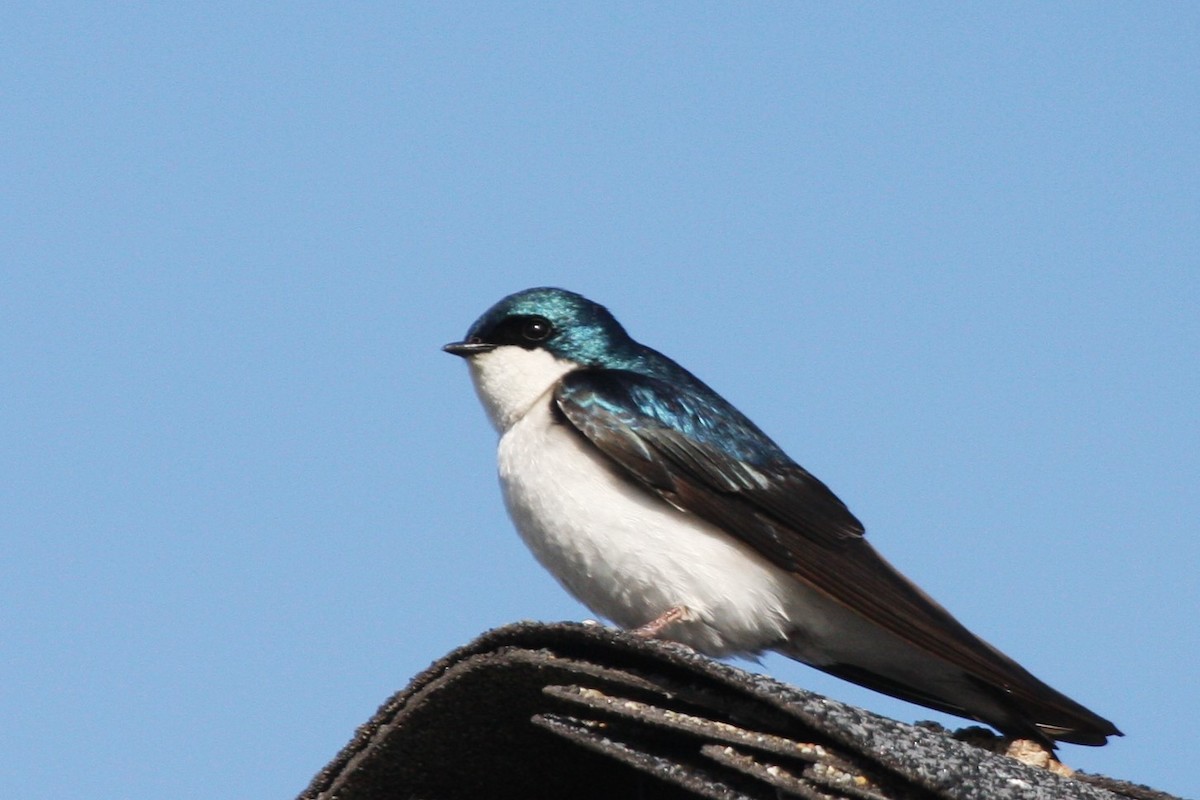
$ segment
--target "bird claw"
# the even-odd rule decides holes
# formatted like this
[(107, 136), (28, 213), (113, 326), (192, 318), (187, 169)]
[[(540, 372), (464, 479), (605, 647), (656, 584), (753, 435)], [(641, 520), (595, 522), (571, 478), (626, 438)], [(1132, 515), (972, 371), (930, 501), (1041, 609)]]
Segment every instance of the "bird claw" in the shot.
[(657, 638), (663, 629), (676, 622), (693, 618), (690, 610), (683, 606), (674, 606), (653, 620), (630, 631), (634, 635), (645, 638)]

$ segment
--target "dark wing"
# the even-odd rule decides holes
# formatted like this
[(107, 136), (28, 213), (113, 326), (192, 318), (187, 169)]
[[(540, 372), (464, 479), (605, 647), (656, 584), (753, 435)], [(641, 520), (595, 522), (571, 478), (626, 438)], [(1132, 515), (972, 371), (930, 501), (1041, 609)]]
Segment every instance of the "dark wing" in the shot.
[[(1040, 681), (1015, 662), (969, 632), (960, 622), (887, 563), (863, 538), (863, 526), (824, 484), (785, 456), (779, 448), (730, 405), (690, 393), (685, 396), (664, 381), (628, 370), (577, 370), (563, 377), (553, 397), (562, 415), (583, 437), (640, 483), (676, 507), (704, 519), (754, 548), (770, 561), (842, 605), (912, 645), (957, 666), (981, 684), (1006, 694), (1014, 704), (1032, 712), (1037, 723), (1066, 729), (1115, 727)], [(936, 698), (907, 696), (900, 688), (889, 692), (932, 706)], [(942, 709), (971, 716), (970, 711), (942, 703)], [(872, 685), (865, 676), (850, 679)]]

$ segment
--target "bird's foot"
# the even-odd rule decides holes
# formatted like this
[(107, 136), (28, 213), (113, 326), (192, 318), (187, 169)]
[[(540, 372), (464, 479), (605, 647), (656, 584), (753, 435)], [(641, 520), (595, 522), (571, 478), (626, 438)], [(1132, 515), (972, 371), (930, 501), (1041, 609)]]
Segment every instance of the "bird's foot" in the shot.
[(691, 611), (683, 606), (674, 606), (655, 619), (630, 631), (634, 635), (645, 638), (657, 638), (663, 629), (675, 622), (694, 618)]

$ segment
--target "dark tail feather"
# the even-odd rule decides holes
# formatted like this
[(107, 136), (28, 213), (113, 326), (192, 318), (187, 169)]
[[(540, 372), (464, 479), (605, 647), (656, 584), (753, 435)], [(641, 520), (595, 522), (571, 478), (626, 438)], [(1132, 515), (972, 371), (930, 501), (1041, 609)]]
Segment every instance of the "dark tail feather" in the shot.
[(979, 687), (1007, 709), (1015, 720), (1014, 730), (1007, 730), (997, 721), (981, 720), (997, 726), (1005, 735), (1019, 735), (1019, 730), (1034, 727), (1042, 736), (1029, 738), (1047, 739), (1088, 746), (1104, 746), (1109, 736), (1123, 736), (1122, 732), (1111, 722), (1030, 675), (1033, 686), (1023, 688), (1019, 695), (996, 686), (980, 681), (974, 681)]
[(1057, 741), (1090, 746), (1101, 746), (1107, 743), (1107, 737), (1124, 735), (1113, 724), (1030, 675), (1032, 684), (1015, 693), (983, 681), (971, 680), (980, 692), (992, 700), (994, 707), (1001, 710), (1001, 715), (973, 709), (854, 665), (838, 664), (818, 666), (822, 671), (890, 696), (950, 714), (986, 723), (994, 727), (1007, 737), (1035, 740), (1052, 751)]

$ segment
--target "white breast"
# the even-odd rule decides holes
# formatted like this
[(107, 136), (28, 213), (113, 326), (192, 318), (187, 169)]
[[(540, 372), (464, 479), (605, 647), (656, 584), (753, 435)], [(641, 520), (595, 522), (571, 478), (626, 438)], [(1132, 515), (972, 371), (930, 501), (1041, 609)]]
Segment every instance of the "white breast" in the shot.
[(579, 366), (553, 357), (545, 351), (507, 346), (473, 357), (470, 362), (477, 392), (501, 435), (498, 453), (499, 475), (508, 511), (527, 546), (564, 587), (597, 614), (627, 628), (643, 625), (673, 608), (684, 607), (690, 616), (669, 626), (660, 634), (713, 656), (777, 649), (812, 665), (849, 664), (951, 697), (969, 695), (980, 709), (990, 702), (961, 671), (887, 632), (771, 564), (730, 535), (676, 508), (636, 485), (572, 427), (552, 414), (552, 391), (559, 378)]
[(663, 634), (707, 653), (756, 652), (782, 642), (795, 627), (788, 620), (804, 606), (796, 581), (720, 530), (673, 507), (625, 478), (568, 424), (557, 421), (551, 412), (553, 384), (576, 365), (555, 359), (547, 353), (506, 346), (472, 359), (473, 375), (481, 399), (501, 433), (498, 455), (499, 475), (508, 511), (528, 547), (561, 584), (594, 612), (626, 628), (645, 624), (673, 607), (684, 606), (693, 618), (672, 625)]

